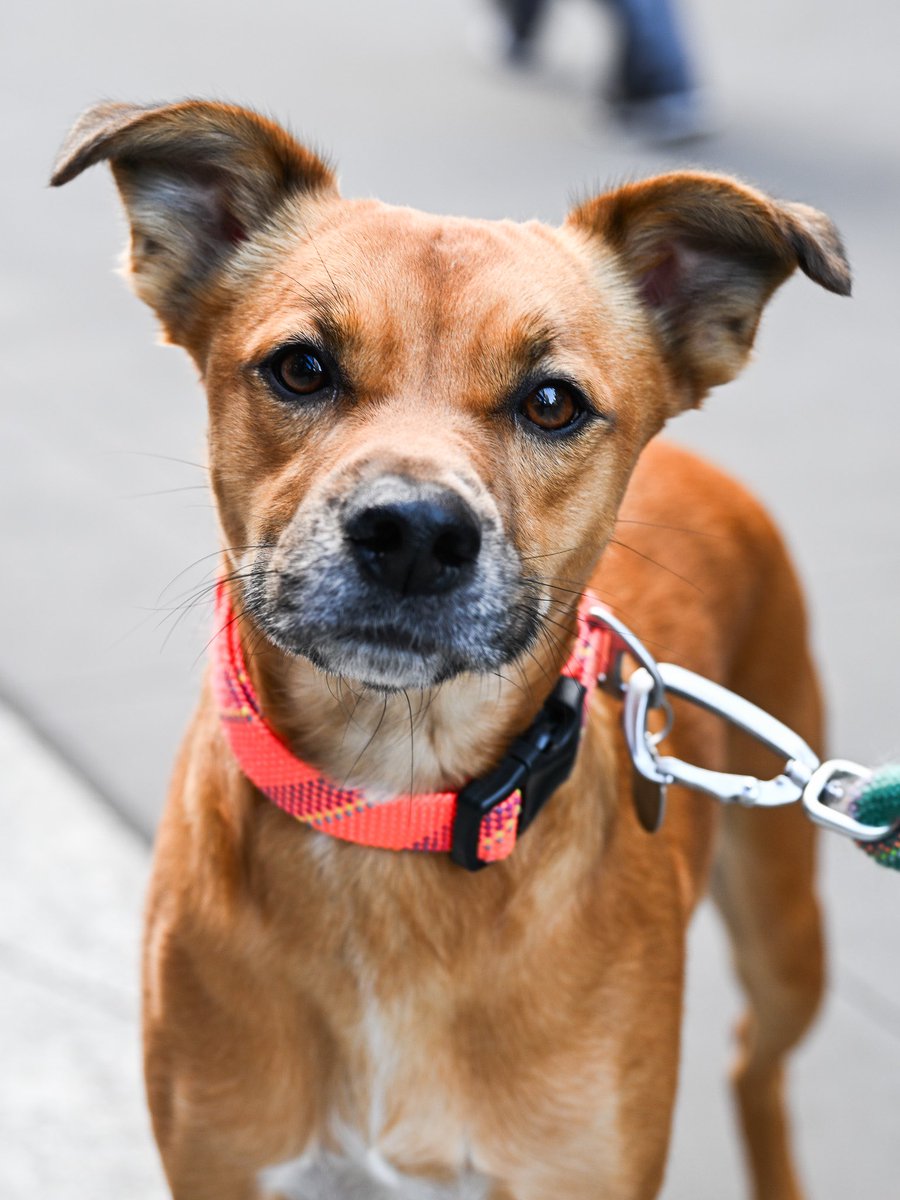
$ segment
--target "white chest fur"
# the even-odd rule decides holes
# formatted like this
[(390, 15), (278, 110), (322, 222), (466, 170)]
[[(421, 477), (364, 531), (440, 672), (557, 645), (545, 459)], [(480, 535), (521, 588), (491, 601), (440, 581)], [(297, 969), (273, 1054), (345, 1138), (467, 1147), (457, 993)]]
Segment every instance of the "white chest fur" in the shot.
[[(489, 1182), (469, 1166), (465, 1131), (454, 1113), (433, 1054), (419, 1063), (406, 1029), (405, 1014), (398, 1009), (386, 1010), (376, 1000), (363, 972), (359, 980), (365, 1003), (358, 1031), (359, 1071), (367, 1078), (366, 1101), (354, 1126), (334, 1115), (328, 1123), (328, 1150), (313, 1148), (298, 1159), (266, 1169), (261, 1180), (264, 1187), (288, 1200), (487, 1200)], [(402, 1161), (417, 1160), (444, 1164), (456, 1178), (438, 1183), (395, 1168), (388, 1159), (396, 1157)], [(457, 1172), (449, 1164), (460, 1164)]]
[(301, 1158), (266, 1170), (261, 1181), (264, 1186), (288, 1200), (486, 1200), (488, 1190), (485, 1180), (468, 1171), (456, 1182), (438, 1184), (397, 1172), (373, 1149), (357, 1157), (344, 1157), (329, 1153), (305, 1155)]

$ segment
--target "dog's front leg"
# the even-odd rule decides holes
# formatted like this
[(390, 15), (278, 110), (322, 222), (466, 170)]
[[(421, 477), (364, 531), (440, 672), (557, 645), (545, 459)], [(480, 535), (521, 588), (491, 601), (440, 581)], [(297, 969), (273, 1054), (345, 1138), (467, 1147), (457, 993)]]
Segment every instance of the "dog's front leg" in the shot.
[(330, 1043), (326, 1032), (316, 1026), (299, 996), (294, 1005), (278, 1005), (262, 981), (235, 973), (234, 964), (198, 941), (195, 930), (184, 930), (152, 915), (145, 965), (144, 1043), (147, 1094), (155, 1136), (174, 1200), (269, 1200), (260, 1182), (265, 1167), (299, 1157), (315, 1133), (323, 1063), (313, 1047), (324, 1053)]
[(149, 1048), (146, 1063), (148, 1095), (154, 1131), (173, 1200), (275, 1200), (260, 1184), (262, 1170), (268, 1163), (287, 1156), (268, 1131), (257, 1123), (253, 1100), (249, 1096), (244, 1106), (239, 1101), (239, 1088), (222, 1088), (219, 1105), (215, 1103), (211, 1088), (204, 1086), (201, 1095), (193, 1074), (167, 1070), (161, 1058)]
[[(146, 1066), (149, 1104), (156, 1138), (173, 1200), (277, 1200), (275, 1195), (261, 1185), (265, 1166), (295, 1157), (303, 1145), (302, 1125), (294, 1126), (290, 1107), (273, 1123), (256, 1098), (256, 1081), (252, 1079), (211, 1084), (209, 1080), (199, 1081), (195, 1071), (167, 1070), (163, 1060), (148, 1046)], [(217, 1067), (209, 1066), (211, 1076), (220, 1075)]]
[(260, 1189), (256, 1172), (221, 1155), (216, 1148), (204, 1144), (201, 1131), (194, 1130), (179, 1139), (177, 1146), (163, 1153), (163, 1160), (173, 1200), (277, 1200), (269, 1193), (265, 1193)]

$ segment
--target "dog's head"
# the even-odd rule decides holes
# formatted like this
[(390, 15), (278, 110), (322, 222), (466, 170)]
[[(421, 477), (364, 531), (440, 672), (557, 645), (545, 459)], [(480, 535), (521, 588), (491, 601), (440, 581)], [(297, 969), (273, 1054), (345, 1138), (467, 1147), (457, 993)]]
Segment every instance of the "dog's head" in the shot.
[(128, 269), (137, 293), (155, 309), (170, 340), (187, 347), (204, 377), (210, 404), (210, 466), (231, 566), (256, 624), (282, 650), (380, 689), (426, 687), (463, 672), (497, 670), (565, 621), (610, 535), (630, 471), (642, 447), (671, 414), (698, 403), (709, 388), (735, 376), (747, 358), (765, 301), (796, 266), (832, 292), (849, 292), (849, 273), (838, 236), (826, 217), (802, 205), (780, 204), (733, 180), (699, 173), (671, 174), (604, 194), (576, 208), (562, 227), (443, 218), (340, 196), (330, 167), (280, 128), (255, 113), (225, 105), (192, 101), (156, 108), (104, 104), (84, 114), (64, 147), (52, 182), (65, 183), (94, 162), (110, 160), (132, 226)]

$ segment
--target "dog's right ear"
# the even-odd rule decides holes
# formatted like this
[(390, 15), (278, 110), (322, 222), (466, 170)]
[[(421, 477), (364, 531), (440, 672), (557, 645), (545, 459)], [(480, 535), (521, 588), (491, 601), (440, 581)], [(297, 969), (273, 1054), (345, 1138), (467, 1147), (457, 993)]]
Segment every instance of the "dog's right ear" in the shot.
[(63, 185), (96, 162), (109, 160), (130, 221), (131, 239), (128, 266), (137, 294), (155, 309), (172, 341), (189, 341), (190, 324), (196, 319), (203, 288), (241, 243), (251, 236), (289, 195), (300, 192), (336, 193), (336, 183), (328, 166), (276, 124), (251, 111), (224, 104), (191, 100), (170, 105), (143, 107), (119, 103), (103, 103), (86, 111), (70, 132), (59, 154), (50, 184)]

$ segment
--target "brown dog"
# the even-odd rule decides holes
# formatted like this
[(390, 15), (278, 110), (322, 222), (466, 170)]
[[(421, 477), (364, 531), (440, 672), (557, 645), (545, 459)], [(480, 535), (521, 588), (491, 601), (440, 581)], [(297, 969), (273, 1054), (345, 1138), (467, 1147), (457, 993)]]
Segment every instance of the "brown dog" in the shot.
[[(691, 456), (651, 440), (668, 419), (735, 375), (747, 358), (765, 301), (796, 266), (829, 290), (848, 293), (849, 273), (835, 228), (814, 209), (774, 201), (728, 178), (683, 172), (624, 187), (580, 205), (561, 228), (453, 219), (339, 197), (330, 168), (274, 124), (244, 109), (192, 101), (162, 108), (102, 105), (83, 116), (64, 147), (53, 181), (60, 185), (99, 160), (110, 160), (131, 224), (130, 274), (136, 290), (198, 365), (210, 399), (210, 468), (225, 541), (223, 565), (264, 716), (301, 758), (378, 796), (457, 787), (493, 766), (542, 705), (570, 649), (579, 597), (589, 584), (664, 656), (729, 685), (818, 743), (821, 717), (798, 586), (778, 536), (756, 503), (734, 483)], [(479, 1197), (508, 1200), (649, 1199), (661, 1186), (676, 1085), (686, 925), (716, 858), (713, 879), (749, 1002), (734, 1083), (757, 1198), (797, 1198), (782, 1099), (782, 1057), (809, 1025), (823, 986), (820, 923), (813, 887), (813, 828), (799, 810), (721, 812), (694, 794), (674, 794), (663, 830), (653, 837), (637, 825), (615, 701), (595, 694), (575, 768), (507, 860), (471, 875), (440, 854), (401, 853), (347, 844), (292, 820), (259, 794), (235, 764), (208, 684), (181, 754), (159, 839), (149, 905), (145, 965), (146, 1076), (156, 1135), (176, 1200), (250, 1200), (279, 1185), (277, 1165), (301, 1157), (299, 1196)], [(671, 752), (710, 767), (771, 774), (769, 757), (697, 710), (678, 710)], [(700, 534), (678, 538), (682, 584), (647, 563), (676, 527)], [(630, 521), (640, 554), (622, 554), (612, 538), (617, 522)]]

